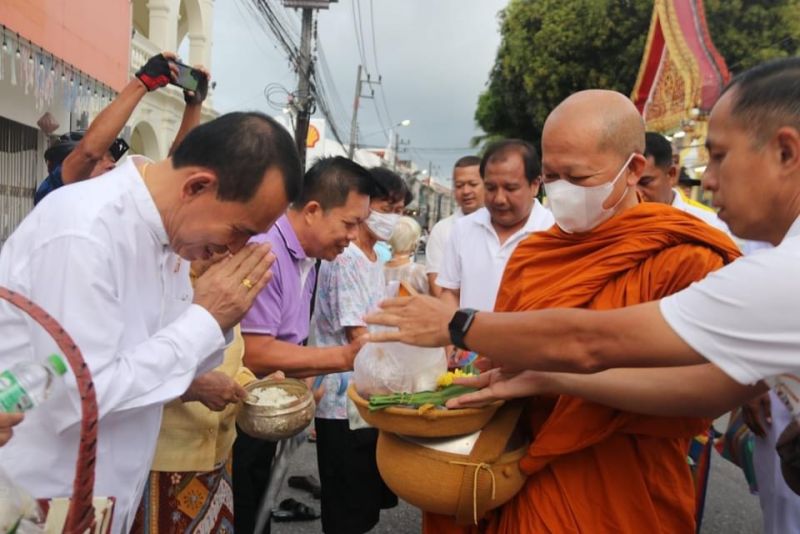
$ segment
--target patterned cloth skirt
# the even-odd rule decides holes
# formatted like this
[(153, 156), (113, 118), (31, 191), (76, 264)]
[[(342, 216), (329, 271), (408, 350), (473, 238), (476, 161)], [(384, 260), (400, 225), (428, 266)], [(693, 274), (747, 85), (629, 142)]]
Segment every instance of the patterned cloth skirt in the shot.
[(233, 508), (233, 498), (231, 478), (231, 463), (229, 459), (211, 471), (203, 472), (151, 472), (142, 497), (131, 532), (137, 534), (230, 534), (234, 533)]

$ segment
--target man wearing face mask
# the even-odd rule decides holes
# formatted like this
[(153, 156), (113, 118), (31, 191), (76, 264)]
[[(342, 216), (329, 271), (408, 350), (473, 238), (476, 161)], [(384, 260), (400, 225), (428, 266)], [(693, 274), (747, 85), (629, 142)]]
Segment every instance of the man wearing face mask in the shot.
[[(381, 509), (396, 506), (397, 498), (384, 484), (377, 470), (375, 451), (378, 432), (372, 428), (351, 430), (348, 424), (346, 391), (351, 372), (327, 374), (323, 380), (324, 393), (317, 407), (316, 420), (318, 466), (321, 483), (321, 511), (323, 532), (330, 534), (358, 534), (369, 531), (378, 521)], [(386, 284), (382, 266), (373, 248), (377, 241), (389, 239), (403, 209), (406, 189), (403, 179), (387, 169), (373, 168), (371, 172), (374, 182), (370, 197), (370, 215), (359, 226), (356, 239), (334, 261), (324, 261), (320, 268), (315, 310), (312, 322), (312, 338), (319, 347), (340, 347), (354, 342), (368, 331), (363, 317), (384, 298)]]
[[(543, 128), (542, 163), (545, 190), (557, 225), (548, 231), (534, 234), (520, 244), (508, 262), (494, 310), (506, 312), (557, 307), (601, 309), (617, 308), (660, 298), (681, 289), (737, 257), (737, 248), (726, 235), (691, 216), (660, 203), (639, 203), (635, 187), (645, 167), (645, 140), (643, 120), (629, 99), (616, 92), (592, 90), (573, 94), (550, 114)], [(648, 529), (659, 532), (695, 532), (695, 494), (686, 456), (691, 438), (708, 427), (709, 419), (642, 416), (616, 410), (573, 396), (532, 397), (528, 415), (534, 440), (520, 466), (529, 477), (522, 491), (481, 526), (494, 533), (584, 532), (633, 534)], [(448, 522), (440, 517), (425, 517), (429, 532), (458, 531), (441, 527)], [(469, 317), (470, 309), (458, 313)]]
[(507, 139), (491, 144), (486, 150), (479, 167), (485, 193), (485, 206), (455, 222), (436, 282), (442, 289), (441, 298), (460, 307), (488, 311), (493, 309), (503, 271), (516, 246), (531, 233), (548, 229), (553, 225), (553, 215), (535, 198), (539, 190), (541, 168), (537, 151), (531, 144), (519, 139)]

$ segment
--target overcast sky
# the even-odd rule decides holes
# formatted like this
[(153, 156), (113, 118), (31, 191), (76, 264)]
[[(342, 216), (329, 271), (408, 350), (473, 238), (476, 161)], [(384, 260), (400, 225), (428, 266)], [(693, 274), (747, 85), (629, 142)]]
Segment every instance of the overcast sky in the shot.
[[(382, 86), (375, 88), (375, 101), (362, 99), (359, 114), (359, 142), (364, 145), (386, 147), (389, 133), (384, 131), (375, 111), (378, 107), (385, 128), (408, 118), (413, 124), (398, 129), (402, 139), (409, 139), (411, 151), (400, 154), (404, 159), (410, 156), (422, 169), (433, 161), (435, 175), (448, 179), (454, 160), (472, 150), (449, 150), (469, 146), (469, 139), (479, 133), (473, 118), (479, 93), (484, 89), (500, 41), (497, 14), (508, 0), (341, 0), (326, 11), (319, 11), (318, 24), (319, 39), (330, 70), (329, 86), (330, 102), (340, 134), (348, 142), (357, 66), (361, 61), (354, 18), (359, 12), (367, 67), (374, 80), (382, 74)], [(296, 89), (296, 77), (282, 49), (277, 47), (261, 20), (254, 17), (248, 0), (216, 0), (213, 34), (212, 75), (218, 83), (213, 105), (221, 112), (256, 109), (274, 115), (282, 112), (269, 105), (264, 95), (265, 86), (274, 83), (292, 91)], [(288, 23), (299, 33), (299, 13), (279, 6)], [(275, 91), (274, 99), (285, 102), (285, 94)], [(277, 7), (283, 3), (279, 0), (270, 0)]]

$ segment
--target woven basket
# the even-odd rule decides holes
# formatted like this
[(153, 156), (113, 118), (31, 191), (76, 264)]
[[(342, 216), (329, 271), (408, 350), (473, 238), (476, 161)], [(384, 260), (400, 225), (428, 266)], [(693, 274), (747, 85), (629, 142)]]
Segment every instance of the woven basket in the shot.
[(521, 410), (521, 404), (514, 402), (507, 404), (497, 412), (492, 420), (482, 431), (470, 454), (464, 455), (439, 451), (405, 439), (392, 433), (381, 431), (377, 442), (376, 460), (381, 476), (389, 488), (402, 499), (425, 511), (455, 517), (458, 524), (476, 524), (485, 513), (506, 503), (523, 487), (526, 477), (519, 469), (519, 462), (527, 452), (527, 442), (509, 451), (507, 447), (516, 427)]
[(81, 414), (80, 439), (73, 490), (63, 531), (68, 534), (82, 534), (89, 530), (94, 531), (95, 515), (93, 500), (98, 419), (96, 395), (90, 372), (78, 347), (57, 321), (36, 304), (19, 294), (0, 286), (0, 298), (9, 302), (27, 314), (47, 331), (66, 358), (75, 376), (81, 399)]
[(355, 405), (361, 416), (369, 425), (384, 431), (407, 436), (420, 437), (450, 437), (473, 433), (481, 429), (491, 420), (503, 401), (497, 401), (484, 407), (449, 410), (439, 409), (432, 409), (421, 413), (415, 408), (389, 407), (380, 410), (370, 411), (369, 402), (359, 395), (352, 383), (348, 388), (348, 395)]

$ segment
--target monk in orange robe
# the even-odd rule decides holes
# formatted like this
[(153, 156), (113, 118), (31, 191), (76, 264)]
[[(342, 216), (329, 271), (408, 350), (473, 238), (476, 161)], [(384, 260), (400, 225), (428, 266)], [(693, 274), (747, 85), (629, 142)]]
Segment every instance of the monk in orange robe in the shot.
[[(665, 205), (640, 204), (634, 189), (643, 168), (644, 124), (633, 106), (625, 96), (610, 91), (583, 91), (568, 98), (548, 116), (542, 139), (544, 183), (557, 224), (546, 233), (534, 234), (518, 246), (506, 268), (496, 304), (496, 311), (520, 311), (555, 307), (616, 308), (658, 299), (684, 288), (739, 256), (730, 238), (700, 220)], [(708, 419), (655, 417), (628, 413), (569, 396), (531, 398), (527, 416), (533, 439), (520, 468), (529, 476), (521, 492), (474, 527), (458, 527), (451, 518), (425, 513), (423, 522), (425, 533), (487, 532), (507, 534), (572, 533), (694, 533), (695, 494), (686, 456), (691, 438), (708, 427)], [(588, 196), (580, 187), (602, 192)]]

